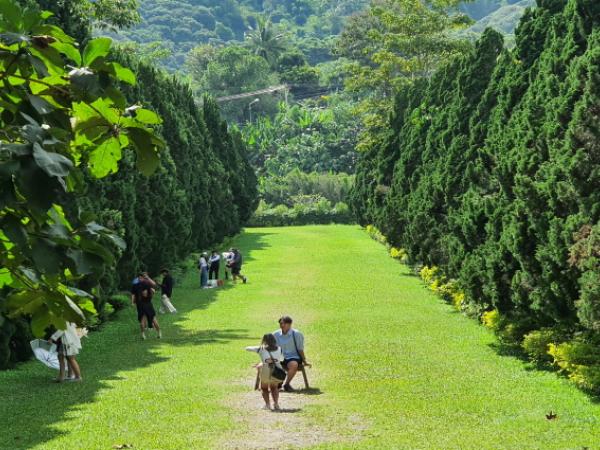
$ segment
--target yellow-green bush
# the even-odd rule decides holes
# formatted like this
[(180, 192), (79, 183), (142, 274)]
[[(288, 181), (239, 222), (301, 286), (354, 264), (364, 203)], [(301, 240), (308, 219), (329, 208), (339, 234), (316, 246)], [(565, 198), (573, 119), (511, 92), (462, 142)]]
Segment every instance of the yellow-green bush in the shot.
[(398, 249), (394, 247), (392, 247), (389, 252), (391, 257), (395, 259), (404, 260), (408, 257), (404, 249)]
[(562, 330), (554, 328), (541, 328), (543, 329), (533, 331), (523, 337), (524, 339), (521, 345), (523, 349), (531, 361), (536, 362), (545, 362), (552, 363), (554, 358), (549, 354), (550, 345), (556, 345), (567, 340), (568, 338), (568, 334)]
[(553, 344), (549, 344), (549, 353), (553, 358), (553, 363), (560, 368), (559, 372), (564, 372), (568, 373), (568, 378), (580, 388), (596, 393), (600, 392), (600, 348), (596, 345), (576, 339), (574, 341), (557, 345)]

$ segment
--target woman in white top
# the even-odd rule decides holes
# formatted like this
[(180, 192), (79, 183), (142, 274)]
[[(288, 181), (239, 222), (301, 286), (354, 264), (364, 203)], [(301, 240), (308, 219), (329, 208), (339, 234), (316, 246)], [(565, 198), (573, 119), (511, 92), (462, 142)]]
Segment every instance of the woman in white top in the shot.
[(62, 382), (65, 378), (65, 357), (68, 363), (70, 373), (76, 377), (70, 381), (82, 381), (80, 369), (75, 357), (81, 348), (81, 341), (74, 323), (67, 323), (67, 330), (57, 330), (47, 342), (50, 344), (56, 342), (58, 351), (59, 367), (59, 377), (52, 380), (55, 382)]
[(260, 355), (262, 361), (261, 378), (261, 391), (265, 404), (261, 409), (270, 410), (269, 389), (273, 400), (273, 406), (275, 410), (281, 410), (278, 403), (279, 395), (278, 384), (282, 381), (272, 377), (272, 372), (275, 366), (282, 369), (280, 361), (282, 353), (273, 334), (269, 333), (264, 335), (260, 346), (253, 346), (245, 348), (247, 351), (256, 352)]

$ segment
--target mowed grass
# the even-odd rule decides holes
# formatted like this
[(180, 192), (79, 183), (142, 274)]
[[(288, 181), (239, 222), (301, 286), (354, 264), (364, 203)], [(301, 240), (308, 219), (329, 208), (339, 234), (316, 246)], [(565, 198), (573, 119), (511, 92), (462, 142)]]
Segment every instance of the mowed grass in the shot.
[[(200, 291), (197, 273), (192, 270), (175, 289), (173, 301), (180, 313), (158, 317), (164, 329), (164, 340), (150, 333), (147, 341), (140, 341), (134, 311), (122, 311), (119, 321), (110, 323), (86, 340), (79, 359), (84, 379), (82, 383), (51, 384), (55, 372), (34, 361), (9, 372), (0, 372), (0, 449), (112, 449), (113, 445), (132, 444), (136, 450), (261, 448), (368, 449), (534, 449), (555, 450), (600, 448), (600, 406), (553, 373), (532, 371), (515, 358), (499, 356), (493, 349), (494, 338), (486, 329), (466, 319), (426, 291), (406, 267), (391, 259), (385, 250), (357, 226), (312, 226), (291, 228), (250, 229), (235, 243), (243, 251), (249, 284)], [(257, 411), (262, 404), (259, 393), (250, 394), (255, 377), (250, 365), (259, 359), (244, 350), (246, 346), (258, 345), (263, 334), (278, 329), (277, 320), (283, 313), (294, 317), (294, 326), (306, 334), (306, 356), (314, 365), (308, 372), (313, 390), (281, 396), (284, 409), (291, 395), (304, 396), (302, 409), (279, 416), (290, 433), (290, 439), (267, 446), (238, 440), (245, 432), (259, 434), (268, 442), (269, 426), (260, 419), (279, 413)], [(304, 425), (321, 428), (336, 438), (306, 447), (292, 436)], [(556, 412), (559, 420), (546, 421), (545, 414)], [(228, 437), (236, 435), (237, 443), (232, 447)], [(246, 409), (239, 406), (240, 400), (250, 403)], [(298, 377), (294, 387), (302, 387)]]

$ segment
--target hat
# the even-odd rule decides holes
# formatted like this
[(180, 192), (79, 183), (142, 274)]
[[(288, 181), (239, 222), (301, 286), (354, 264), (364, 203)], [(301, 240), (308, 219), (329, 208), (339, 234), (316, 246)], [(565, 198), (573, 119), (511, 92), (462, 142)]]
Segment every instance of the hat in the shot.
[(206, 255), (209, 253), (205, 252), (202, 252), (201, 255)]

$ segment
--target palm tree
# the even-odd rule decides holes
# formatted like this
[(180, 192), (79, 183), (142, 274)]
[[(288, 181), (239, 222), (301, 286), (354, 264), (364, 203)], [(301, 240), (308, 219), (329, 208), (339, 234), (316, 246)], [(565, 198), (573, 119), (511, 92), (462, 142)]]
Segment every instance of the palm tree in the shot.
[(281, 54), (287, 50), (286, 40), (288, 35), (284, 33), (275, 34), (280, 30), (276, 29), (274, 24), (269, 20), (262, 17), (256, 17), (257, 25), (256, 30), (249, 25), (250, 32), (246, 32), (244, 37), (247, 42), (246, 47), (250, 49), (256, 56), (260, 56), (267, 60), (272, 67), (275, 67), (277, 59)]

